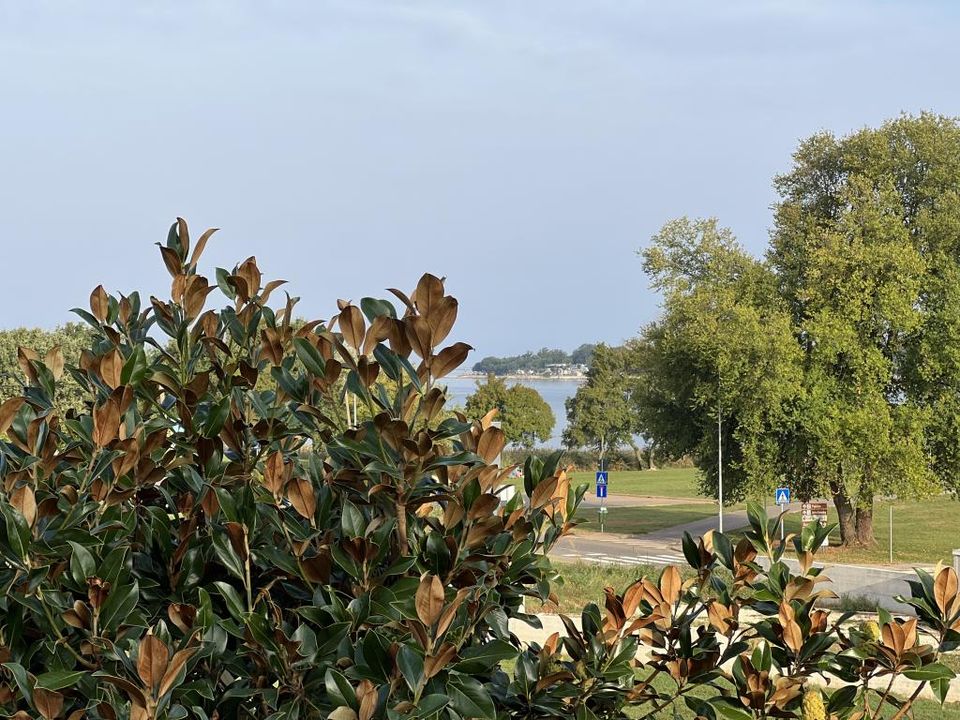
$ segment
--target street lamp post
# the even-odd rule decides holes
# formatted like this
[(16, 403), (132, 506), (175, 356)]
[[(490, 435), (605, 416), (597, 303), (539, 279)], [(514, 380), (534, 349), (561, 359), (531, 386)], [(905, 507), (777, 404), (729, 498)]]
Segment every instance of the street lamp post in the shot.
[(723, 533), (723, 483), (722, 460), (722, 418), (720, 406), (718, 402), (718, 476), (719, 498), (719, 532)]

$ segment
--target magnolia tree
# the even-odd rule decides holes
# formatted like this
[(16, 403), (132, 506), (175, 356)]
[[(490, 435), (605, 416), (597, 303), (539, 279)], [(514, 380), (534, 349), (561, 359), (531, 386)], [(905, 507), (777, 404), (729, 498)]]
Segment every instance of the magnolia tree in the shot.
[[(960, 642), (960, 602), (953, 570), (920, 576), (911, 599), (918, 618), (879, 617), (881, 623), (848, 630), (818, 607), (823, 577), (812, 559), (825, 531), (809, 529), (786, 544), (776, 544), (777, 522), (752, 509), (750, 531), (735, 544), (721, 533), (684, 541), (687, 576), (674, 567), (607, 594), (603, 608), (588, 604), (578, 623), (564, 617), (565, 632), (523, 647), (514, 633), (515, 623), (539, 624), (528, 610), (555, 599), (558, 576), (546, 556), (570, 529), (585, 488), (572, 488), (558, 456), (524, 463), (524, 495), (502, 504), (495, 493), (511, 469), (492, 464), (506, 441), (489, 414), (477, 420), (446, 413), (439, 381), (467, 358), (466, 344), (445, 345), (458, 309), (438, 278), (426, 274), (410, 295), (394, 290), (395, 301), (340, 302), (330, 320), (293, 323), (293, 298), (276, 311), (267, 304), (280, 283), (264, 282), (253, 258), (209, 280), (197, 270), (210, 230), (192, 246), (185, 222), (176, 222), (160, 252), (173, 281), (169, 300), (110, 294), (98, 286), (81, 314), (94, 337), (73, 368), (57, 353), (25, 354), (23, 392), (0, 402), (0, 583), (0, 711), (12, 718), (123, 720), (486, 718), (614, 718), (659, 715), (682, 705), (711, 720), (792, 716), (856, 718), (905, 715), (913, 699), (896, 699), (886, 683), (901, 674), (945, 697), (952, 672), (937, 659)], [(69, 375), (84, 389), (82, 410), (58, 411), (59, 386)], [(783, 560), (788, 546), (800, 562), (797, 573)], [(836, 689), (828, 698), (815, 688), (829, 678)], [(227, 299), (224, 308), (207, 308), (217, 291)]]

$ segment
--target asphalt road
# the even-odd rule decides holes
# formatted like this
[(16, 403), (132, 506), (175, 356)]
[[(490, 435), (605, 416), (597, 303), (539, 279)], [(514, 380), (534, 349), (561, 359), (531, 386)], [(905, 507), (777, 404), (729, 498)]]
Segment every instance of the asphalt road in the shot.
[[(674, 538), (657, 538), (651, 535), (636, 538), (595, 533), (582, 533), (561, 539), (552, 555), (558, 560), (568, 562), (577, 561), (605, 565), (661, 566), (671, 564), (685, 566), (686, 562)], [(892, 611), (910, 612), (910, 608), (895, 601), (894, 597), (901, 594), (909, 595), (909, 588), (906, 581), (915, 577), (912, 571), (904, 569), (889, 569), (872, 566), (842, 565), (826, 565), (825, 575), (832, 581), (821, 586), (842, 595), (863, 597)], [(798, 563), (787, 559), (794, 572), (799, 570)]]

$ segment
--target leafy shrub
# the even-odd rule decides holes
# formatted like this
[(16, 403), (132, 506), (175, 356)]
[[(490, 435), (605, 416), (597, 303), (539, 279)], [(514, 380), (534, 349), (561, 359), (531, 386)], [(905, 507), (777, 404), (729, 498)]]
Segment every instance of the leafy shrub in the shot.
[[(93, 342), (73, 368), (55, 354), (27, 358), (23, 393), (0, 403), (0, 515), (0, 580), (6, 593), (0, 601), (0, 708), (7, 716), (104, 720), (370, 718), (621, 717), (629, 705), (653, 715), (681, 699), (705, 717), (746, 718), (799, 713), (811, 677), (828, 674), (857, 684), (833, 693), (826, 710), (845, 718), (867, 701), (869, 681), (898, 673), (924, 680), (942, 695), (953, 672), (937, 662), (938, 652), (957, 648), (960, 614), (956, 574), (920, 575), (912, 601), (936, 638), (922, 646), (915, 621), (882, 616), (883, 629), (873, 635), (843, 630), (815, 606), (820, 578), (812, 556), (822, 537), (811, 529), (793, 540), (802, 571), (794, 575), (773, 543), (777, 522), (751, 510), (752, 529), (736, 547), (719, 533), (683, 543), (694, 577), (683, 582), (675, 567), (632, 584), (620, 595), (608, 588), (604, 610), (588, 604), (579, 627), (566, 618), (566, 634), (522, 649), (509, 622), (539, 622), (522, 608), (551, 598), (550, 548), (568, 531), (585, 487), (573, 489), (557, 454), (524, 462), (524, 496), (503, 505), (494, 493), (510, 470), (490, 464), (506, 442), (489, 415), (477, 421), (443, 414), (444, 395), (435, 383), (466, 360), (468, 345), (442, 346), (456, 319), (457, 304), (436, 277), (425, 275), (410, 295), (392, 290), (401, 305), (367, 297), (357, 306), (341, 301), (330, 322), (293, 323), (294, 299), (275, 311), (266, 304), (280, 283), (264, 281), (253, 258), (209, 281), (197, 269), (210, 230), (191, 248), (187, 225), (178, 220), (160, 251), (173, 281), (169, 300), (109, 294), (98, 286), (81, 315), (93, 329)], [(87, 395), (83, 411), (57, 412), (59, 384), (69, 374)], [(222, 310), (204, 309), (217, 289), (229, 302)], [(645, 663), (635, 659), (640, 645), (655, 650)], [(365, 412), (350, 413), (353, 396)], [(652, 683), (670, 677), (673, 690)]]

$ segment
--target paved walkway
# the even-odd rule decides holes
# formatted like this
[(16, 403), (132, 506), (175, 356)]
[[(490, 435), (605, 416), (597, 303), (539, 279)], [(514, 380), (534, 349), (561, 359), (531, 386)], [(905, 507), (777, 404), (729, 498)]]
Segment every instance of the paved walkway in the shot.
[[(606, 507), (653, 507), (673, 505), (708, 505), (715, 504), (713, 500), (698, 497), (692, 498), (638, 495), (617, 495), (604, 498)], [(584, 498), (581, 508), (597, 508), (601, 506), (601, 500), (589, 493)]]
[[(552, 553), (556, 559), (568, 562), (584, 562), (605, 565), (660, 566), (671, 564), (686, 566), (680, 543), (684, 529), (696, 538), (714, 526), (701, 527), (700, 522), (672, 527), (660, 532), (643, 535), (624, 535), (583, 531), (562, 538)], [(825, 574), (831, 582), (823, 585), (838, 595), (861, 598), (895, 612), (913, 614), (912, 608), (896, 601), (896, 597), (910, 593), (907, 581), (916, 578), (912, 566), (884, 567), (842, 564), (816, 563), (825, 568)], [(785, 560), (794, 572), (799, 572), (799, 564), (788, 555)], [(732, 527), (734, 522), (725, 516), (725, 527)]]

